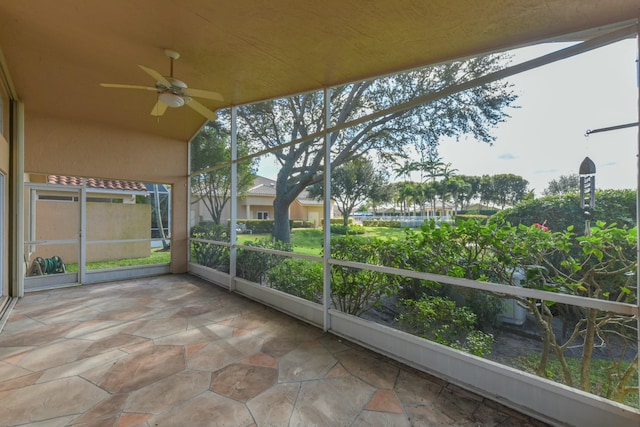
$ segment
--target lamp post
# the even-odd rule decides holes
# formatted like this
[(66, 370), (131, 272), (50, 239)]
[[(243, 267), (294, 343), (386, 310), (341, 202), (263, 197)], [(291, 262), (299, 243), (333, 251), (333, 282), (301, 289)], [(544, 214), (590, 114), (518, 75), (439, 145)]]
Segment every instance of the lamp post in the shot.
[(580, 190), (580, 205), (585, 217), (585, 235), (590, 235), (590, 222), (591, 216), (595, 207), (595, 178), (596, 168), (594, 162), (589, 157), (585, 157), (579, 168)]

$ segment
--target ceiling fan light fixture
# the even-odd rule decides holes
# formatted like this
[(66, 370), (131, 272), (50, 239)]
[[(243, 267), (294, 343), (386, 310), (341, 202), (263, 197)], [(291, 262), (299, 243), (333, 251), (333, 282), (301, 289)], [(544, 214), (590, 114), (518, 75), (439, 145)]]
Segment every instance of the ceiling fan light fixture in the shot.
[(169, 107), (175, 108), (183, 106), (185, 102), (183, 98), (175, 94), (171, 93), (163, 93), (159, 95), (160, 102), (161, 101), (166, 105)]

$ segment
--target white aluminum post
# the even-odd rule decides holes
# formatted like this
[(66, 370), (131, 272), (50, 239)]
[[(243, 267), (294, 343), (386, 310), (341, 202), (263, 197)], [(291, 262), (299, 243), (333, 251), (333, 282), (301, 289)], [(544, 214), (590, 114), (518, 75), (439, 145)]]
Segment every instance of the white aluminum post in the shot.
[[(640, 191), (640, 125), (637, 128), (637, 175), (636, 198), (636, 214), (637, 242), (636, 263), (637, 261), (636, 282), (636, 318), (637, 340), (637, 354), (640, 354), (640, 261), (640, 234), (640, 200), (638, 199)], [(640, 20), (637, 26), (636, 40), (637, 46), (636, 73), (638, 95), (637, 99), (638, 107), (637, 105), (638, 122), (640, 123), (640, 63), (637, 58), (640, 58)], [(637, 369), (640, 373), (640, 357), (637, 362)], [(640, 405), (640, 393), (638, 393), (638, 401)]]
[(82, 177), (82, 184), (79, 193), (79, 216), (80, 220), (79, 229), (79, 237), (78, 266), (78, 283), (82, 284), (86, 282), (86, 251), (87, 247), (86, 236), (87, 221), (86, 214), (86, 179)]
[[(192, 181), (191, 158), (193, 138), (192, 138), (187, 146), (187, 201), (185, 209), (186, 209), (186, 219), (187, 217), (186, 226), (187, 230), (186, 231), (188, 248), (187, 249), (187, 269), (190, 270), (191, 256), (191, 230), (194, 224), (192, 222), (191, 204), (192, 200)], [(151, 245), (154, 242), (150, 242)]]
[(25, 223), (24, 218), (25, 214), (24, 203), (24, 120), (24, 103), (17, 101), (11, 101), (12, 122), (11, 124), (13, 133), (12, 140), (12, 174), (13, 198), (11, 211), (13, 215), (10, 223), (13, 229), (12, 238), (14, 244), (13, 251), (12, 267), (10, 291), (12, 297), (24, 297), (24, 291), (25, 265), (24, 260), (25, 248), (24, 229)]
[(330, 238), (331, 198), (331, 193), (330, 189), (331, 179), (331, 150), (330, 135), (327, 131), (331, 126), (331, 119), (330, 90), (325, 88), (324, 93), (325, 122), (324, 129), (324, 186), (323, 205), (324, 209), (323, 248), (323, 311), (324, 315), (323, 320), (323, 328), (325, 332), (331, 329), (329, 312), (331, 297), (331, 281), (329, 260), (331, 255), (330, 250)]
[[(29, 224), (28, 240), (32, 241), (36, 240), (36, 235), (37, 227), (36, 229), (37, 203), (36, 204), (37, 196), (37, 191), (33, 188), (29, 188)], [(36, 245), (30, 244), (28, 250), (29, 254), (29, 258), (32, 253), (36, 251)]]
[(238, 196), (237, 187), (238, 183), (237, 174), (237, 106), (231, 107), (231, 171), (230, 212), (231, 216), (230, 227), (230, 238), (231, 242), (230, 255), (230, 263), (229, 270), (230, 276), (229, 291), (235, 291), (235, 283), (237, 255), (237, 249), (235, 246), (237, 242), (237, 194)]

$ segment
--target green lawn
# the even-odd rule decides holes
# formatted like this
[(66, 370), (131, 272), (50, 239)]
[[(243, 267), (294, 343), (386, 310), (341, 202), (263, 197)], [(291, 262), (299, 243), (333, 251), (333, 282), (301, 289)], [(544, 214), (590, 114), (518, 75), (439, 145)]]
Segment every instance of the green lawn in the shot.
[[(141, 258), (135, 258), (115, 260), (108, 261), (92, 262), (87, 263), (87, 270), (93, 270), (104, 269), (133, 266), (157, 264), (164, 264), (170, 262), (170, 251), (159, 251), (154, 249), (149, 257)], [(66, 272), (78, 272), (78, 267), (77, 262), (73, 264), (66, 264)]]
[[(294, 252), (307, 255), (320, 256), (322, 247), (323, 229), (309, 229), (301, 228), (292, 230), (291, 238), (294, 250)], [(93, 270), (114, 268), (132, 266), (156, 264), (170, 263), (170, 252), (158, 251), (153, 250), (148, 258), (137, 258), (87, 263), (87, 270)], [(363, 237), (375, 237), (383, 239), (399, 238), (400, 239), (404, 237), (404, 229), (400, 228), (374, 227), (365, 227), (366, 231)], [(240, 244), (245, 242), (259, 239), (270, 238), (271, 234), (239, 234), (237, 237)], [(66, 265), (67, 272), (77, 272), (78, 268), (76, 263)]]
[[(291, 242), (293, 246), (294, 252), (307, 255), (312, 255), (317, 256), (321, 255), (323, 232), (322, 228), (312, 229), (307, 229), (302, 228), (298, 229), (293, 229), (291, 235)], [(405, 233), (403, 228), (373, 227), (365, 227), (366, 233), (362, 236), (367, 237), (374, 237), (384, 239), (390, 239), (394, 238), (403, 239)], [(270, 238), (270, 234), (243, 234), (237, 236), (238, 243), (242, 243), (259, 239)]]

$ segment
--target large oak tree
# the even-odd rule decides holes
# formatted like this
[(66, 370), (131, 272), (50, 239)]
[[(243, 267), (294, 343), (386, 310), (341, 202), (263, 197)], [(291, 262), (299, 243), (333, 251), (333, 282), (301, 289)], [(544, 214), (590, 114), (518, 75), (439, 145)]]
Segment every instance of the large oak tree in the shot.
[[(416, 147), (420, 150), (437, 145), (440, 138), (469, 135), (477, 140), (490, 143), (493, 139), (490, 129), (509, 116), (505, 110), (517, 99), (508, 82), (497, 81), (445, 96), (434, 96), (433, 101), (408, 110), (394, 111), (366, 122), (330, 134), (331, 168), (335, 168), (364, 153), (376, 153), (388, 159), (400, 153), (406, 152), (409, 145)], [(280, 167), (276, 179), (276, 197), (274, 203), (274, 237), (285, 242), (290, 242), (289, 206), (304, 189), (321, 181), (324, 164), (323, 140), (320, 136), (299, 143), (278, 148), (289, 142), (320, 134), (324, 128), (325, 118), (323, 92), (311, 92), (238, 108), (239, 128), (242, 135), (259, 149), (271, 150)], [(435, 94), (461, 83), (469, 81), (503, 68), (507, 58), (501, 55), (491, 55), (412, 71), (382, 78), (349, 84), (332, 89), (330, 93), (331, 124), (336, 126), (424, 95)]]

